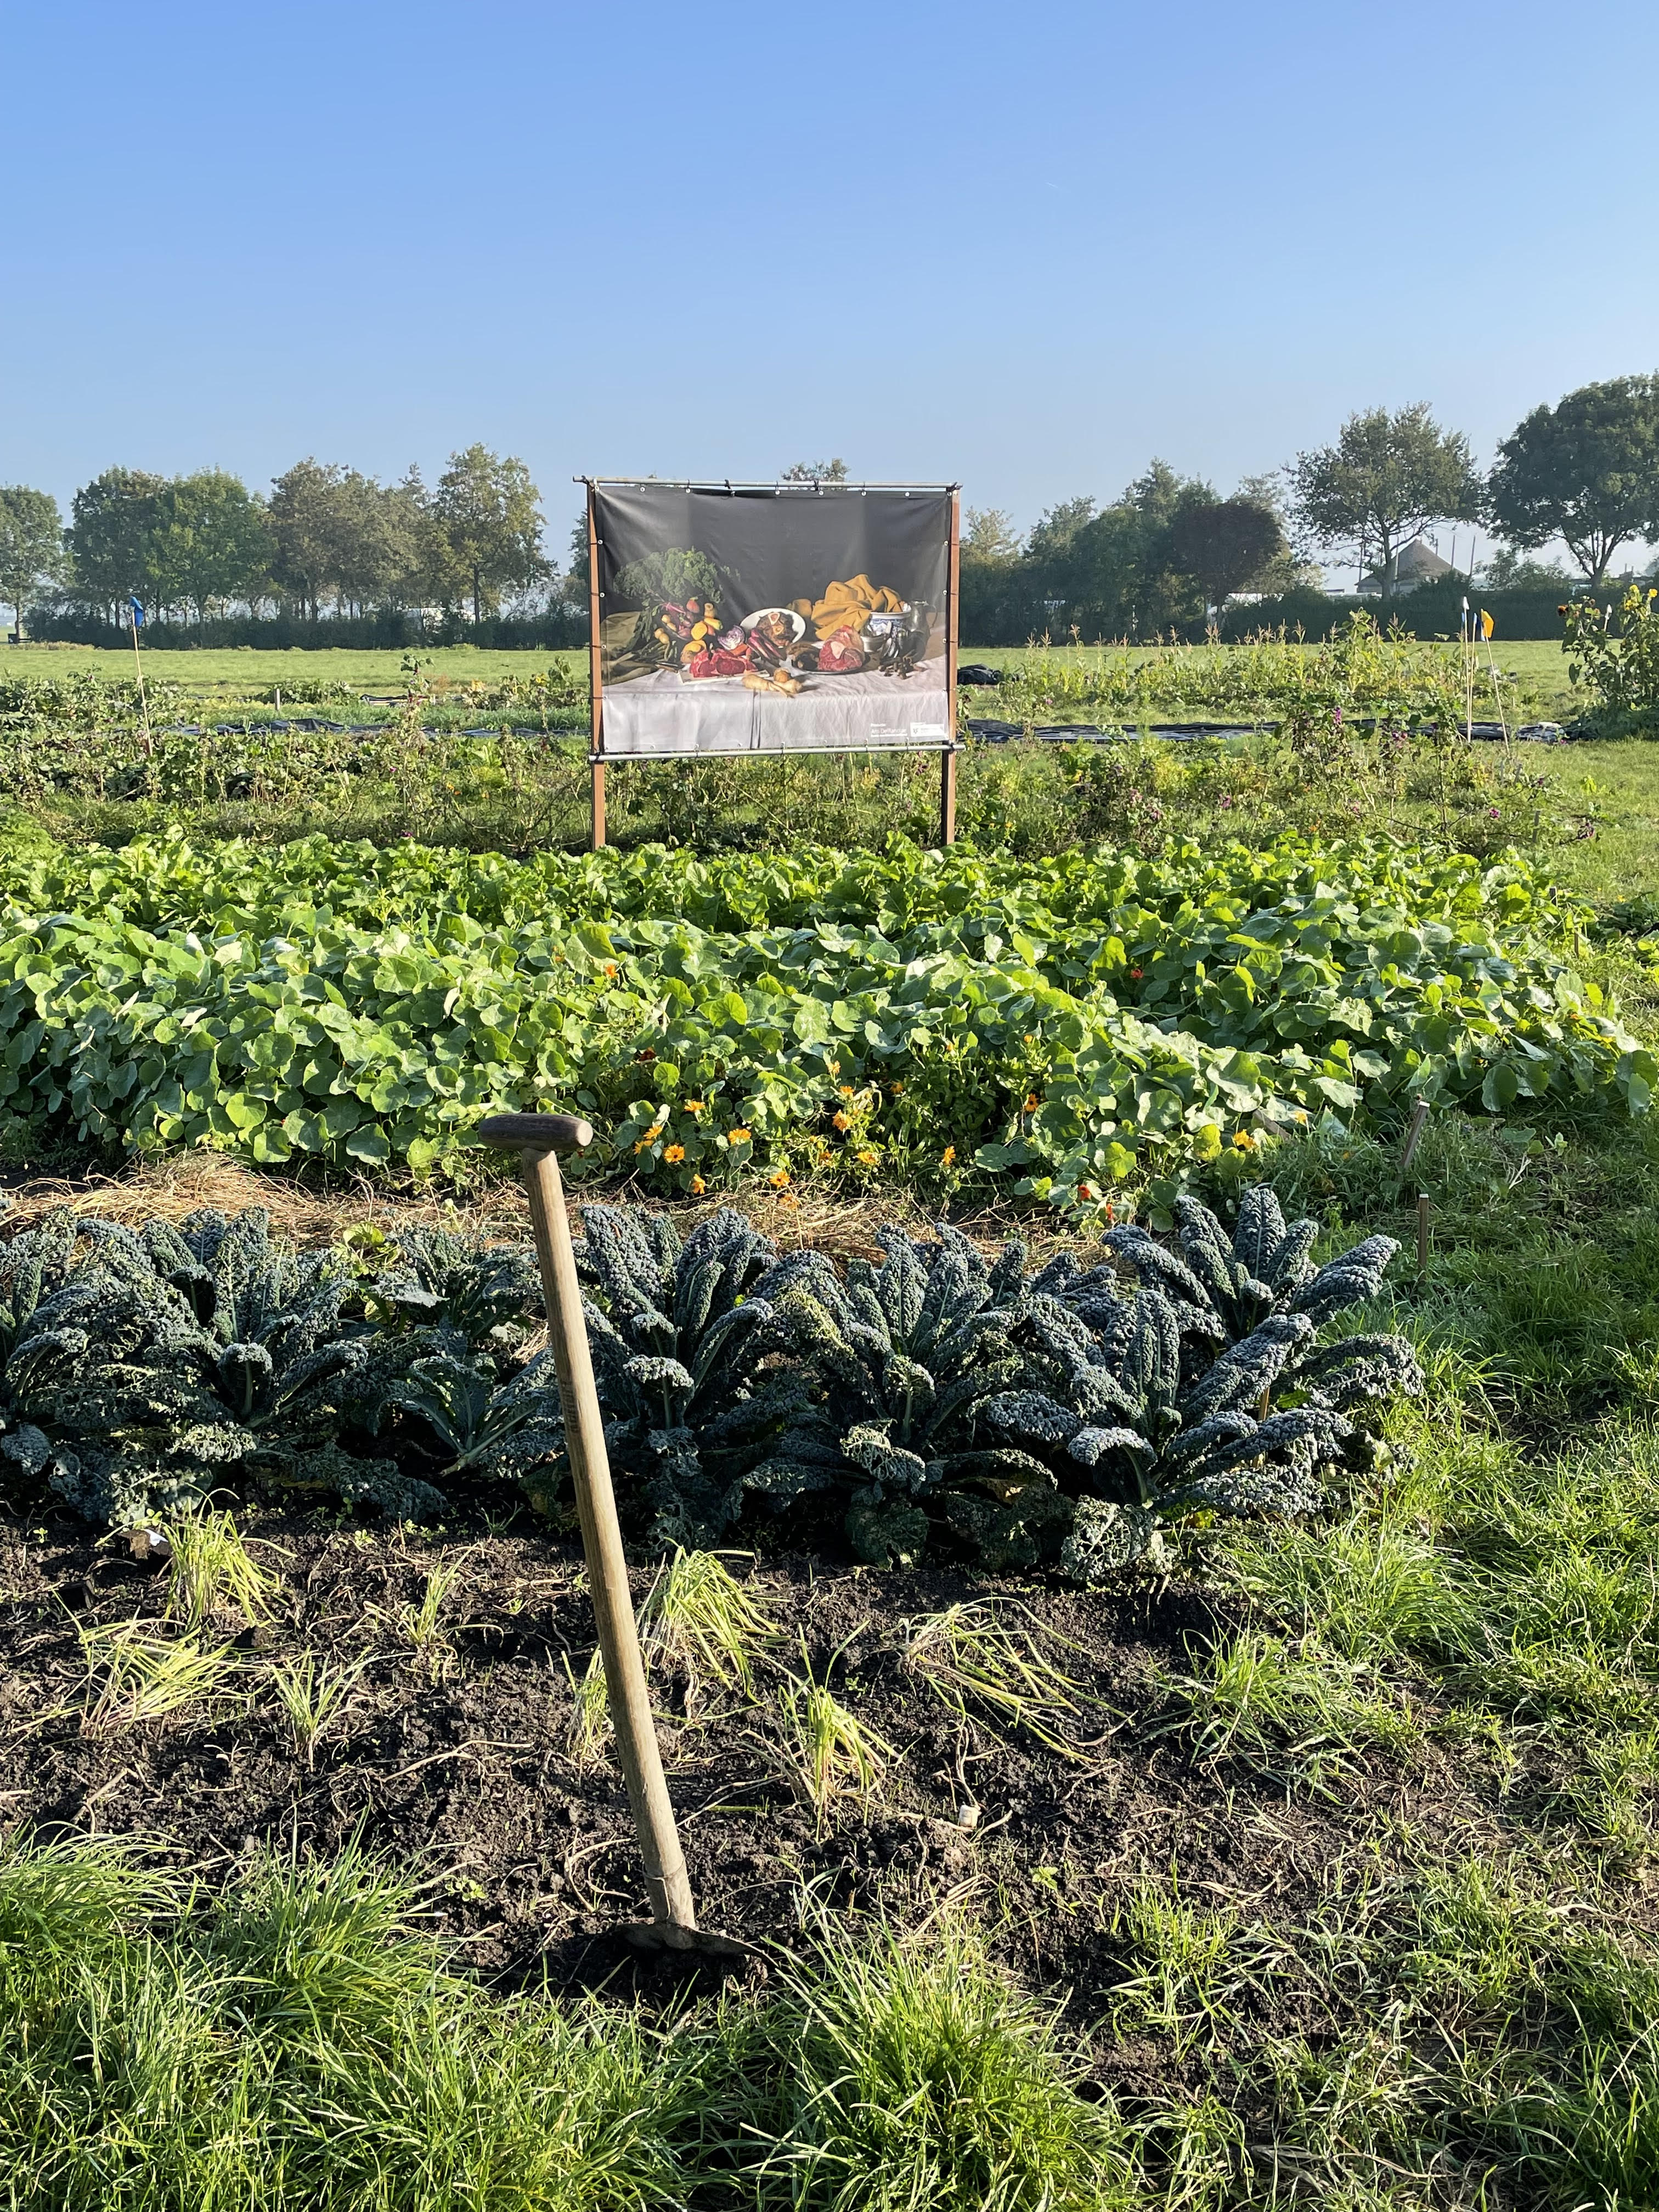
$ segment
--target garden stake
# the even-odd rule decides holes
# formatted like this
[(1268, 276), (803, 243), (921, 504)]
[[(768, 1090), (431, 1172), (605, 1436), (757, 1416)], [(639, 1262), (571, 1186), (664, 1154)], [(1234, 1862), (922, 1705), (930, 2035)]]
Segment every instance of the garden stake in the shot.
[(1431, 1109), (1427, 1102), (1419, 1100), (1414, 1108), (1402, 1149), (1401, 1163), (1401, 1175), (1403, 1179), (1408, 1173)]
[(1417, 1203), (1418, 1274), (1419, 1282), (1425, 1279), (1428, 1265), (1431, 1201), (1427, 1194), (1419, 1194)]
[(653, 1921), (629, 1925), (622, 1931), (639, 1948), (700, 1954), (728, 1962), (749, 1956), (741, 1943), (698, 1929), (684, 1855), (665, 1778), (646, 1682), (556, 1155), (583, 1149), (592, 1139), (591, 1124), (571, 1115), (512, 1113), (487, 1117), (479, 1127), (486, 1141), (520, 1151), (529, 1201), (609, 1704), (651, 1901)]

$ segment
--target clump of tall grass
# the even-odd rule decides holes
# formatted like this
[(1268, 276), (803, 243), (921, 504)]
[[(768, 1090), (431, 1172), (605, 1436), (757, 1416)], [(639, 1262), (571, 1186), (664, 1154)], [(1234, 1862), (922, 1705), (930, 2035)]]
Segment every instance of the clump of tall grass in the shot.
[(778, 2006), (766, 2022), (775, 2081), (754, 2115), (770, 2138), (755, 2155), (757, 2202), (854, 2212), (1097, 2212), (1140, 2203), (1114, 2112), (1079, 2099), (1053, 2023), (994, 1973), (973, 1938), (956, 1919), (939, 1918), (905, 1939), (879, 1929), (866, 1939), (827, 1930), (812, 1964), (786, 1974)]
[(647, 1671), (673, 1669), (685, 1678), (687, 1711), (690, 1711), (710, 1687), (753, 1695), (756, 1658), (777, 1638), (776, 1623), (715, 1553), (677, 1548), (671, 1561), (658, 1572), (640, 1613), (641, 1645)]
[(251, 1628), (268, 1620), (279, 1579), (253, 1559), (229, 1511), (205, 1512), (177, 1518), (165, 1530), (169, 1549), (167, 1617), (179, 1622), (188, 1635), (214, 1620), (236, 1620)]
[(0, 1846), (0, 2203), (10, 2212), (154, 2212), (186, 2205), (227, 2212), (633, 2212), (678, 2204), (750, 2204), (758, 2212), (1076, 2212), (1118, 2202), (1112, 2116), (1079, 2098), (1051, 2023), (1000, 1981), (961, 1930), (942, 1924), (907, 1942), (878, 1930), (867, 1945), (825, 1931), (818, 1955), (788, 1966), (757, 2011), (703, 2010), (657, 2029), (623, 2006), (496, 1999), (450, 1970), (437, 1943), (411, 1924), (414, 1891), (356, 1850), (326, 1869), (264, 1861), (222, 1896), (206, 1899), (185, 1875), (138, 1869), (111, 1845)]
[(88, 1735), (172, 1718), (222, 1694), (240, 1665), (234, 1651), (188, 1637), (169, 1638), (149, 1634), (140, 1620), (131, 1619), (77, 1631), (88, 1670), (82, 1725)]
[(987, 1601), (957, 1601), (939, 1613), (905, 1622), (905, 1662), (958, 1717), (966, 1718), (970, 1705), (997, 1722), (1021, 1729), (1047, 1747), (1070, 1759), (1085, 1755), (1079, 1735), (1098, 1715), (1097, 1705), (1045, 1650), (1044, 1644), (1055, 1640), (1024, 1607)]
[(826, 1681), (815, 1675), (803, 1637), (801, 1675), (786, 1673), (775, 1694), (775, 1750), (790, 1783), (813, 1808), (822, 1836), (836, 1804), (845, 1799), (862, 1806), (877, 1792), (896, 1753), (894, 1747), (835, 1697)]

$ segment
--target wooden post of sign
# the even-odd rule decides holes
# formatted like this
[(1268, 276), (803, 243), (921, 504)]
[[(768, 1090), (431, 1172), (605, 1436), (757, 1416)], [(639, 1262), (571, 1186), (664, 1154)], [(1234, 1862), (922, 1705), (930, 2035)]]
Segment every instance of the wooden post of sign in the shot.
[(602, 706), (601, 614), (599, 547), (595, 491), (591, 481), (587, 486), (587, 518), (589, 563), (591, 742), (591, 848), (598, 852), (606, 842), (605, 795)]
[(940, 842), (947, 846), (954, 841), (956, 828), (957, 775), (956, 732), (957, 725), (957, 673), (958, 635), (960, 495), (952, 491), (951, 501), (951, 526), (947, 575), (945, 671), (947, 747), (941, 759)]

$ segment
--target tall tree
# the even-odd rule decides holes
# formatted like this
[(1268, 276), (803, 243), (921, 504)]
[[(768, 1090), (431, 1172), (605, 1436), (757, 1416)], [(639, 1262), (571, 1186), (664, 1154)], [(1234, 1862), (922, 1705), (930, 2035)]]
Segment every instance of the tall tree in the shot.
[(118, 625), (125, 620), (128, 594), (150, 594), (150, 543), (158, 521), (160, 497), (167, 488), (165, 477), (144, 471), (111, 466), (75, 493), (69, 534), (72, 586), (86, 601), (106, 609)]
[(433, 506), (441, 540), (453, 574), (469, 590), (475, 623), (496, 608), (502, 589), (526, 586), (549, 571), (541, 550), (542, 520), (538, 492), (521, 459), (491, 454), (481, 443), (452, 455), (448, 467), (439, 480)]
[(960, 551), (959, 625), (964, 635), (988, 641), (1008, 634), (1019, 635), (1031, 627), (1030, 617), (1021, 612), (1024, 598), (1023, 545), (1009, 514), (1003, 510), (968, 508)]
[(1086, 495), (1062, 502), (1041, 517), (1030, 537), (1026, 562), (1042, 615), (1042, 628), (1052, 635), (1076, 629), (1087, 638), (1144, 637), (1202, 616), (1203, 607), (1190, 579), (1178, 572), (1170, 548), (1175, 519), (1194, 502), (1214, 501), (1213, 489), (1198, 479), (1184, 479), (1167, 463), (1155, 459), (1115, 502), (1100, 510)]
[(388, 487), (356, 471), (307, 459), (274, 482), (269, 512), (276, 581), (298, 597), (303, 612), (314, 619), (325, 598), (331, 595), (341, 611), (402, 602), (411, 589), (420, 589), (423, 557), (424, 495), (417, 483)]
[(341, 544), (340, 488), (346, 471), (336, 465), (323, 465), (309, 457), (294, 465), (273, 483), (269, 513), (273, 550), (272, 580), (299, 599), (302, 617), (315, 618), (323, 595), (338, 586)]
[(1368, 550), (1377, 557), (1386, 598), (1394, 594), (1394, 562), (1402, 543), (1434, 520), (1477, 520), (1482, 514), (1485, 491), (1462, 434), (1441, 430), (1424, 402), (1392, 412), (1382, 407), (1354, 414), (1344, 424), (1334, 446), (1300, 454), (1290, 471), (1297, 515), (1322, 545), (1354, 548), (1363, 561)]
[(264, 505), (238, 478), (224, 471), (207, 470), (172, 480), (158, 496), (156, 522), (149, 543), (151, 588), (161, 606), (192, 608), (199, 623), (213, 605), (258, 597), (269, 586), (272, 546)]
[(340, 535), (337, 583), (343, 599), (360, 611), (369, 605), (400, 605), (419, 584), (424, 562), (427, 522), (424, 501), (406, 483), (386, 487), (372, 478), (350, 471), (340, 486)]
[(1006, 510), (968, 508), (964, 516), (966, 528), (962, 539), (962, 555), (964, 559), (970, 557), (983, 562), (1006, 562), (1018, 559), (1024, 548), (1011, 516)]
[(834, 483), (846, 483), (849, 477), (848, 465), (843, 459), (837, 458), (826, 461), (795, 462), (782, 471), (779, 481), (787, 483), (818, 482)]
[(1273, 510), (1259, 500), (1238, 495), (1224, 501), (1193, 501), (1176, 514), (1170, 527), (1170, 553), (1175, 568), (1196, 580), (1218, 622), (1232, 593), (1251, 587), (1287, 550), (1284, 532)]
[(64, 531), (61, 514), (55, 498), (48, 493), (24, 486), (0, 487), (0, 601), (14, 606), (16, 630), (21, 634), (27, 602), (43, 582), (57, 581), (63, 574), (64, 562)]
[(1600, 586), (1617, 549), (1636, 539), (1659, 537), (1659, 375), (1647, 374), (1588, 385), (1565, 395), (1555, 406), (1541, 405), (1528, 414), (1501, 445), (1491, 485), (1493, 520), (1505, 539), (1522, 549), (1538, 549), (1559, 536), (1595, 590)]

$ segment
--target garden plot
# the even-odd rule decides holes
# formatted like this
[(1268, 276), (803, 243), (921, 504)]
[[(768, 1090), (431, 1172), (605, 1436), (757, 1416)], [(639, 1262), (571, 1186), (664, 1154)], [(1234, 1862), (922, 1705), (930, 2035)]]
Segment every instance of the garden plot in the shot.
[[(534, 2094), (561, 2114), (556, 2203), (832, 2204), (847, 2176), (900, 2178), (919, 2203), (1085, 2206), (1270, 2202), (1275, 2172), (1304, 2175), (1316, 2201), (1352, 2204), (1356, 2177), (1430, 2207), (1644, 2202), (1659, 1988), (1650, 1864), (1656, 1805), (1650, 1557), (1659, 1537), (1659, 1459), (1641, 1406), (1659, 1336), (1644, 1126), (1607, 1121), (1559, 1151), (1449, 1117), (1431, 1122), (1418, 1164), (1439, 1224), (1431, 1282), (1374, 1317), (1413, 1328), (1428, 1365), (1428, 1397), (1391, 1405), (1385, 1458), (1340, 1474), (1316, 1519), (1182, 1524), (1171, 1559), (1079, 1592), (1019, 1569), (857, 1567), (828, 1528), (809, 1549), (761, 1523), (739, 1552), (636, 1570), (654, 1701), (703, 1917), (756, 1941), (765, 1968), (724, 2012), (640, 1971), (611, 1930), (640, 1908), (638, 1861), (595, 1690), (589, 1610), (574, 1538), (497, 1493), (460, 1497), (424, 1530), (347, 1515), (246, 1508), (235, 1544), (214, 1516), (175, 1520), (173, 1562), (66, 1518), (48, 1492), (15, 1501), (1, 1562), (0, 1970), (13, 1996), (0, 2145), (45, 2202), (71, 2170), (131, 2196), (163, 2171), (234, 2203), (422, 2199), (423, 2175), (465, 2172), (480, 2203), (501, 2203), (550, 2124), (500, 2100)], [(1363, 1226), (1402, 1233), (1381, 1146), (1313, 1135), (1269, 1155), (1276, 1180)], [(465, 2107), (490, 2142), (465, 2152), (447, 2090), (478, 2054)], [(394, 1968), (421, 1991), (394, 2030), (371, 2007)], [(210, 1190), (145, 1183), (175, 1221)], [(411, 1871), (408, 1888), (362, 1873), (362, 1846)], [(95, 2014), (105, 2068), (89, 2088), (78, 2058)], [(299, 1193), (289, 1218), (319, 1241), (331, 1226)], [(342, 2098), (384, 2117), (373, 2134), (338, 2123)], [(294, 2014), (295, 1977), (328, 2004)], [(1046, 2042), (1030, 1997), (1060, 2011)], [(866, 2106), (836, 2102), (854, 2069)]]
[[(1416, 1847), (1501, 1856), (1516, 1844), (1517, 1808), (1493, 1761), (1460, 1753), (1444, 1687), (1376, 1684), (1358, 1696), (1328, 1663), (1326, 1726), (1314, 1729), (1321, 1667), (1285, 1656), (1293, 1694), (1248, 1716), (1206, 1651), (1237, 1662), (1248, 1600), (1188, 1577), (1103, 1602), (955, 1571), (828, 1573), (814, 1560), (732, 1561), (742, 1626), (728, 1588), (653, 1612), (653, 1575), (635, 1578), (663, 1747), (702, 1918), (756, 1942), (794, 1941), (811, 1906), (918, 1925), (951, 1894), (976, 1893), (1023, 1978), (1070, 1990), (1075, 2025), (1100, 2018), (1126, 1972), (1123, 1910), (1174, 1858), (1194, 1899), (1277, 1898), (1280, 1912), (1313, 1910), (1360, 1834), (1401, 1816)], [(629, 1954), (616, 1928), (641, 1908), (637, 1849), (589, 1669), (592, 1632), (576, 1547), (549, 1539), (471, 1534), (384, 1539), (262, 1515), (246, 1530), (263, 1589), (205, 1584), (62, 1532), (9, 1547), (5, 1565), (6, 1805), (14, 1828), (128, 1836), (224, 1879), (271, 1843), (325, 1860), (356, 1840), (422, 1869), (428, 1920), (489, 1977), (597, 1985)], [(1312, 1987), (1249, 2007), (1262, 2028), (1312, 2026)], [(1109, 2070), (1118, 2076), (1152, 2055), (1130, 2049)], [(190, 1673), (161, 1662), (184, 1651), (200, 1661)]]
[(690, 860), (664, 848), (522, 864), (437, 849), (301, 845), (197, 850), (181, 839), (12, 863), (0, 933), (0, 1133), (15, 1150), (70, 1137), (106, 1151), (204, 1145), (251, 1162), (476, 1175), (476, 1122), (490, 1109), (550, 1105), (583, 1112), (601, 1127), (601, 1163), (678, 1194), (822, 1172), (855, 1188), (897, 1176), (1089, 1210), (1150, 1182), (1164, 1211), (1194, 1168), (1267, 1129), (1321, 1119), (1401, 1120), (1418, 1097), (1501, 1112), (1603, 1097), (1644, 1111), (1659, 1068), (1576, 967), (1583, 918), (1520, 864), (1412, 855), (1387, 840), (1288, 837), (1265, 848), (1185, 846), (1158, 862), (1095, 849), (1042, 861), (900, 851)]

